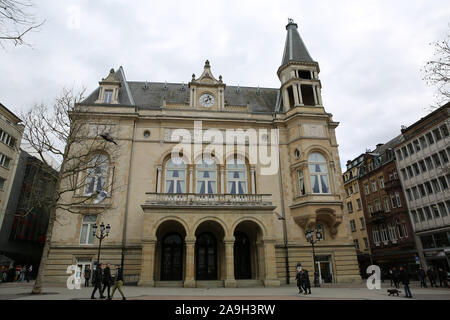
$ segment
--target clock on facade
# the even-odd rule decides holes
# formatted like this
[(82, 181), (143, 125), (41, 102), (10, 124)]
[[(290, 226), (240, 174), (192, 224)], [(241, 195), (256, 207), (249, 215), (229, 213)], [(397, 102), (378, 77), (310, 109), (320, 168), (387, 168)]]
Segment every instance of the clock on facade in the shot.
[(199, 100), (201, 105), (205, 107), (210, 107), (214, 105), (215, 100), (213, 95), (209, 94), (205, 94), (201, 95)]

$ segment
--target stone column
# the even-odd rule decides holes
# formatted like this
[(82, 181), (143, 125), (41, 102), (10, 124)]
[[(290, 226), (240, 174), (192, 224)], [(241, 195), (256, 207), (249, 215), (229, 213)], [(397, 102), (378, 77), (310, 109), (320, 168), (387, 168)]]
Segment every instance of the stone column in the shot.
[(188, 189), (186, 193), (195, 193), (193, 189), (193, 173), (194, 171), (192, 165), (189, 168), (189, 191)]
[(225, 184), (225, 167), (224, 165), (220, 165), (220, 169), (221, 185), (221, 194), (225, 194), (226, 193)]
[(314, 102), (316, 106), (318, 103), (316, 88), (315, 84), (313, 87), (313, 92)]
[(237, 285), (235, 278), (234, 271), (234, 244), (235, 238), (233, 237), (226, 237), (228, 238), (224, 238), (225, 250), (226, 275), (224, 283), (225, 287), (230, 287), (235, 288)]
[(318, 101), (319, 105), (323, 106), (321, 95), (321, 91), (320, 86), (316, 86), (317, 94)]
[(277, 278), (276, 269), (275, 240), (274, 238), (263, 238), (264, 250), (264, 254), (265, 272), (265, 276), (263, 281), (265, 286), (280, 286), (280, 280)]
[(298, 91), (296, 90), (295, 90), (297, 86), (297, 84), (293, 84), (292, 87), (292, 89), (294, 97), (294, 105), (297, 106), (301, 104), (299, 97)]
[(283, 96), (283, 106), (285, 111), (288, 111), (290, 108), (289, 101), (289, 97), (288, 93), (287, 88), (283, 88), (282, 90)]
[(156, 191), (157, 193), (161, 193), (162, 177), (162, 166), (158, 166), (157, 169), (157, 189)]
[(251, 193), (254, 194), (256, 193), (256, 187), (255, 174), (255, 170), (253, 167), (250, 169), (251, 185)]
[(304, 106), (302, 105), (304, 105), (303, 101), (301, 88), (301, 84), (297, 84), (298, 93), (299, 97), (299, 101), (300, 105)]
[(186, 259), (185, 274), (184, 287), (193, 288), (196, 286), (195, 275), (195, 244), (196, 240), (195, 236), (193, 237), (187, 237), (185, 238), (186, 248)]
[(147, 286), (154, 287), (154, 274), (155, 254), (156, 238), (151, 238), (149, 239), (142, 240), (142, 255), (141, 274), (140, 279), (138, 283), (139, 286)]

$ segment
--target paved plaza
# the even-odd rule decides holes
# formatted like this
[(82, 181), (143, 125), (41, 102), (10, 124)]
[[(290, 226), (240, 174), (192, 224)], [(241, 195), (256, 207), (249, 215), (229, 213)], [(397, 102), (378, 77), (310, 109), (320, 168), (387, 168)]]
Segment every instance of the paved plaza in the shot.
[[(124, 286), (123, 290), (128, 300), (334, 300), (338, 299), (357, 300), (450, 300), (450, 289), (444, 288), (420, 288), (416, 282), (411, 285), (411, 290), (413, 294), (413, 299), (404, 298), (403, 288), (400, 297), (388, 296), (387, 289), (390, 288), (389, 283), (383, 283), (381, 290), (368, 290), (364, 284), (352, 285), (337, 284), (323, 286), (319, 288), (312, 288), (312, 294), (307, 296), (298, 294), (295, 286), (284, 286), (272, 288), (264, 287), (234, 288), (175, 288)], [(83, 287), (79, 290), (70, 290), (62, 285), (47, 285), (44, 289), (44, 295), (31, 295), (32, 282), (29, 283), (0, 283), (0, 300), (80, 300), (89, 299), (93, 288), (87, 288)], [(120, 295), (117, 291), (113, 300), (120, 300)]]

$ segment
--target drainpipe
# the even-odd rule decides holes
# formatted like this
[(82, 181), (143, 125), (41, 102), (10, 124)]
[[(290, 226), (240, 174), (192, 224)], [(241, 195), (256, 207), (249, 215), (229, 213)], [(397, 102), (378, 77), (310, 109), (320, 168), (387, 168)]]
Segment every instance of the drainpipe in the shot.
[(122, 239), (121, 260), (121, 266), (122, 274), (124, 274), (124, 257), (126, 241), (126, 234), (127, 224), (128, 214), (128, 210), (130, 195), (130, 188), (132, 176), (132, 166), (134, 155), (134, 147), (136, 128), (136, 118), (134, 121), (133, 128), (133, 132), (131, 148), (131, 152), (130, 159), (128, 176), (127, 189), (127, 194), (125, 206), (124, 218), (123, 227)]
[[(286, 280), (287, 284), (290, 284), (289, 267), (288, 246), (287, 228), (286, 221), (285, 211), (284, 196), (283, 184), (281, 166), (281, 155), (279, 143), (279, 139), (278, 138), (279, 158), (278, 156), (279, 178), (279, 183), (281, 202), (281, 210), (282, 216), (280, 220), (282, 220), (283, 224), (284, 250), (285, 248), (285, 260), (286, 276)], [(276, 129), (275, 122), (274, 124), (274, 128)], [(273, 114), (273, 115), (275, 119), (275, 114)]]

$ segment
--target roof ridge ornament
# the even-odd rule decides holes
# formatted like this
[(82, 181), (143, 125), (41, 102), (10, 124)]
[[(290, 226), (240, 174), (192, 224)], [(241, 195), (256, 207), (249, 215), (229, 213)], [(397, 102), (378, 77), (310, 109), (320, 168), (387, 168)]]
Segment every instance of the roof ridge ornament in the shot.
[(293, 19), (292, 18), (288, 18), (288, 24), (295, 23)]
[(210, 63), (208, 59), (207, 61), (206, 59), (204, 68), (207, 69), (205, 68), (210, 68)]

